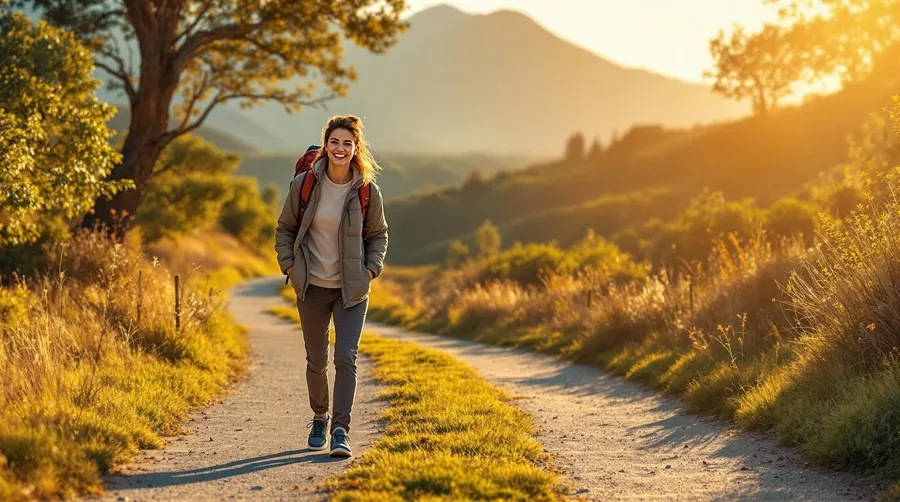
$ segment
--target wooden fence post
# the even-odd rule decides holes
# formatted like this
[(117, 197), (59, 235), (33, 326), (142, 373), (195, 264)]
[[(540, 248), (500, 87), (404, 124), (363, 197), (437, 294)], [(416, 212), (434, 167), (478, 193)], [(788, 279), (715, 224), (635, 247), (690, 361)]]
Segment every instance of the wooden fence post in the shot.
[(174, 277), (175, 291), (175, 316), (176, 330), (180, 332), (181, 320), (181, 312), (180, 305), (181, 301), (180, 282), (180, 277), (177, 273)]
[(142, 298), (142, 271), (139, 271), (138, 281), (137, 286), (137, 324), (140, 325), (141, 320)]

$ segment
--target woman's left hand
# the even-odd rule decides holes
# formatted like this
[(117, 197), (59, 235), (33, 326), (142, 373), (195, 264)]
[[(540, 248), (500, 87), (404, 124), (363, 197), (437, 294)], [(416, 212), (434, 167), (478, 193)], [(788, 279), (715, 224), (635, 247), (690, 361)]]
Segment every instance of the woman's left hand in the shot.
[(367, 271), (370, 276), (370, 280), (374, 280), (374, 274), (371, 269), (367, 269)]

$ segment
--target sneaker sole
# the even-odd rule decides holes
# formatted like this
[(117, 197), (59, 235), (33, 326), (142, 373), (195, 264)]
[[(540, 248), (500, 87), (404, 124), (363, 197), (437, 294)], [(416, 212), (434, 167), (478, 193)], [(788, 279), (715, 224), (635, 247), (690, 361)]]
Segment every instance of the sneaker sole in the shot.
[(317, 447), (310, 445), (308, 445), (308, 449), (315, 451), (319, 451), (324, 450), (327, 448), (327, 444), (325, 445), (320, 446), (322, 447)]
[(352, 455), (351, 451), (342, 448), (338, 448), (336, 449), (335, 449), (330, 452), (330, 456), (335, 457), (351, 457)]

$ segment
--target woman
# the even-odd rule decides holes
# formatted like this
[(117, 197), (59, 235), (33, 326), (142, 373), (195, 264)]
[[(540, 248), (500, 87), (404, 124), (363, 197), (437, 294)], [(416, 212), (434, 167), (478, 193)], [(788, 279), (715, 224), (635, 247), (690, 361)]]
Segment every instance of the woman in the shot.
[[(331, 456), (352, 456), (349, 433), (357, 382), (357, 353), (367, 309), (371, 281), (383, 272), (388, 239), (382, 195), (374, 180), (379, 169), (370, 152), (363, 134), (363, 124), (358, 116), (342, 115), (331, 118), (323, 130), (322, 147), (310, 170), (300, 174), (293, 180), (278, 221), (275, 242), (278, 262), (283, 273), (288, 276), (295, 291), (307, 356), (307, 382), (310, 404), (314, 415), (308, 441), (310, 449), (321, 450), (326, 448), (326, 429), (331, 435)], [(333, 318), (336, 335), (334, 361), (336, 372), (333, 401), (333, 418), (328, 414), (329, 402), (327, 367), (330, 322)], [(306, 208), (302, 210), (301, 188), (307, 175), (316, 177)], [(369, 183), (369, 203), (364, 222), (359, 188)]]

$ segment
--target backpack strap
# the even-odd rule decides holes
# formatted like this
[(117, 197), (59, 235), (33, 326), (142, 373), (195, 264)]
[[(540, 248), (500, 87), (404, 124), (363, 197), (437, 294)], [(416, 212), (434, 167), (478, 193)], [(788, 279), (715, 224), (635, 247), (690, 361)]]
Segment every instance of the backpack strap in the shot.
[(367, 231), (366, 224), (367, 212), (368, 214), (370, 196), (371, 188), (369, 183), (364, 183), (358, 190), (359, 197), (361, 206), (362, 220), (362, 235), (365, 239)]
[(300, 191), (300, 213), (299, 217), (302, 221), (302, 216), (309, 204), (312, 191), (317, 182), (317, 178), (311, 170), (305, 172)]

